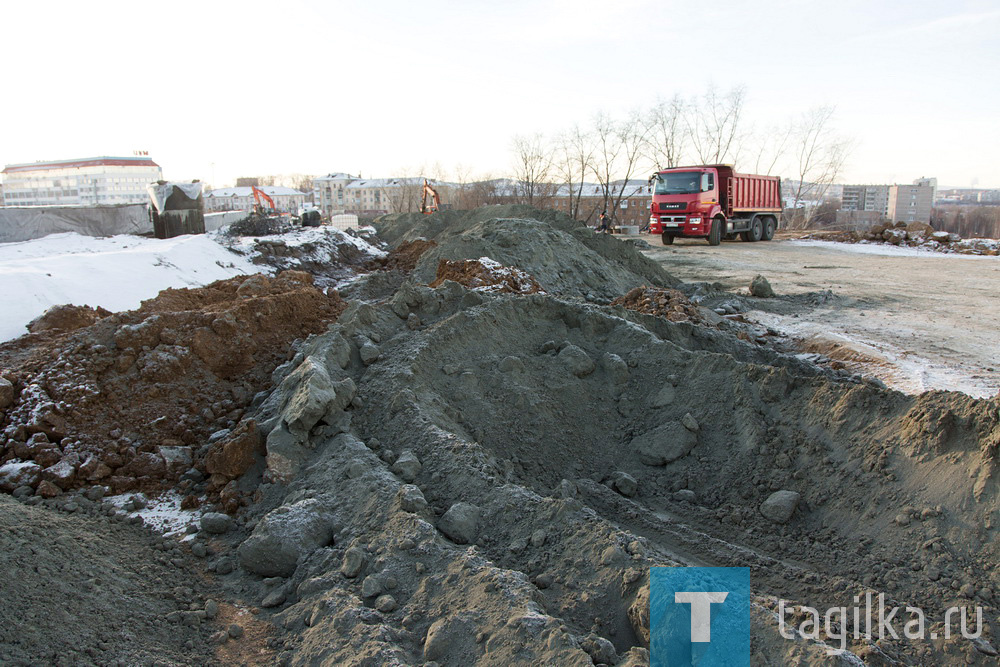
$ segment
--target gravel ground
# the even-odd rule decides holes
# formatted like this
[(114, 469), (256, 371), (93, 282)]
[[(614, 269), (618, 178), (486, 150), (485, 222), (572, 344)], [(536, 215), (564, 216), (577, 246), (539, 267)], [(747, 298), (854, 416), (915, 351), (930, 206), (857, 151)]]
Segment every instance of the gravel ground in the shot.
[(889, 358), (892, 366), (874, 371), (889, 385), (909, 393), (932, 389), (960, 390), (977, 397), (994, 396), (1000, 388), (1000, 312), (992, 305), (1000, 286), (1000, 262), (998, 258), (900, 252), (895, 248), (787, 240), (764, 243), (726, 242), (712, 249), (702, 239), (678, 240), (672, 247), (664, 247), (657, 236), (642, 236), (654, 247), (645, 253), (683, 281), (720, 281), (728, 290), (747, 286), (755, 275), (764, 274), (779, 295), (806, 295), (831, 290), (837, 298), (815, 307), (802, 300), (799, 307), (774, 308), (753, 313), (750, 318), (800, 338), (821, 332), (832, 332), (875, 347)]

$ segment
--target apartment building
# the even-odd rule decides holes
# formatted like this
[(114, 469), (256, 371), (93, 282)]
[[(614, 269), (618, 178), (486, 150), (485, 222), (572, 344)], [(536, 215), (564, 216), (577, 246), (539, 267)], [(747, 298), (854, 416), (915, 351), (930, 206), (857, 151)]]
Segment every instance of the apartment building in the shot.
[(936, 185), (926, 182), (934, 179), (919, 179), (910, 185), (895, 185), (889, 186), (889, 198), (887, 216), (891, 222), (918, 222), (929, 223), (933, 206), (934, 196)]
[(932, 202), (936, 201), (937, 197), (937, 178), (932, 178), (922, 177), (913, 181), (913, 185), (930, 187), (931, 189)]
[(840, 210), (852, 212), (873, 212), (883, 217), (888, 217), (890, 185), (843, 185)]
[[(247, 186), (224, 188), (212, 190), (204, 194), (203, 198), (206, 212), (240, 211), (251, 211), (255, 201), (251, 187)], [(296, 214), (300, 206), (305, 203), (307, 195), (295, 189), (279, 186), (262, 186), (258, 188), (273, 199), (277, 208), (281, 212)]]
[(345, 199), (344, 188), (356, 178), (346, 173), (333, 173), (313, 179), (313, 202), (324, 214), (339, 213), (343, 212), (345, 208)]
[(150, 157), (103, 157), (6, 165), (3, 172), (3, 206), (78, 205), (106, 205), (148, 203), (147, 185), (162, 179), (162, 169)]
[[(313, 179), (314, 202), (325, 215), (348, 214), (367, 216), (418, 211), (423, 190), (424, 179), (420, 177), (404, 178), (386, 178), (364, 179), (337, 172)], [(450, 184), (434, 183), (443, 199), (452, 188)]]

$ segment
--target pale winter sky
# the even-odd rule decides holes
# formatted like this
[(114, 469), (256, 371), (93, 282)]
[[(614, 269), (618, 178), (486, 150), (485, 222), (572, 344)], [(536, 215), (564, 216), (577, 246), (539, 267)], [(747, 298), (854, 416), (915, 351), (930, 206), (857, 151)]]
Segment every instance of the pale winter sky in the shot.
[(937, 176), (941, 185), (1000, 187), (1000, 38), (1000, 2), (991, 1), (828, 1), (518, 0), (491, 1), (325, 0), (166, 2), (3, 2), (0, 29), (4, 46), (6, 79), (0, 113), (0, 164), (149, 151), (170, 179), (200, 178), (223, 186), (239, 175), (344, 171), (369, 177), (432, 171), (435, 164), (451, 178), (459, 171), (475, 176), (504, 173), (511, 165), (510, 144), (514, 134), (553, 133), (576, 123), (586, 124), (601, 109), (618, 115), (679, 93), (686, 97), (703, 93), (711, 83), (723, 90), (745, 85), (749, 118), (763, 128), (821, 104), (837, 105), (837, 129), (855, 142), (842, 182), (908, 182), (920, 176)]

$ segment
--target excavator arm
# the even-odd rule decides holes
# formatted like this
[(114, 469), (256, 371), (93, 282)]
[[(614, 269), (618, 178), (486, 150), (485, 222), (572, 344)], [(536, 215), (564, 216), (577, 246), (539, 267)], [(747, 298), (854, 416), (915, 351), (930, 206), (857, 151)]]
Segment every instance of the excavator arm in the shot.
[(277, 211), (277, 208), (273, 199), (264, 192), (255, 186), (251, 185), (252, 191), (256, 204), (256, 208), (259, 210), (263, 208), (261, 201), (261, 199), (265, 200), (269, 205), (272, 210)]
[[(441, 209), (441, 203), (439, 195), (425, 178), (423, 188), (420, 212), (424, 214), (428, 214), (436, 212)], [(429, 207), (428, 205), (428, 198), (432, 199)]]

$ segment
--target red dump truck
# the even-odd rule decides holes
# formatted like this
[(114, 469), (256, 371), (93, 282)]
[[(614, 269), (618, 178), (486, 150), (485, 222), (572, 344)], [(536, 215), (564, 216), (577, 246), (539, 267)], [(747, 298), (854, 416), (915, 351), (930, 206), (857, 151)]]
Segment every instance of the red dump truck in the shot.
[(722, 239), (732, 240), (739, 234), (744, 241), (770, 240), (774, 236), (782, 206), (780, 177), (734, 173), (732, 165), (704, 165), (673, 168), (657, 172), (649, 179), (652, 192), (650, 233), (661, 234), (663, 244), (671, 244), (676, 236), (707, 238), (710, 245), (718, 245)]

